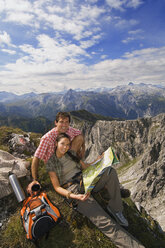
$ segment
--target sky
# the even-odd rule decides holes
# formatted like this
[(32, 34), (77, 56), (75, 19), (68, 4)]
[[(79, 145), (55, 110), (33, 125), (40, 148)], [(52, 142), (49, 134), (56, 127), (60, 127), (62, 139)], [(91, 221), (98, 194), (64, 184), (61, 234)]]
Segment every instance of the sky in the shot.
[(38, 93), (57, 92), (69, 89), (75, 89), (79, 88), (83, 89), (103, 87), (113, 88), (119, 85), (125, 85), (131, 82), (136, 84), (143, 83), (165, 86), (165, 0), (0, 0), (0, 91), (6, 91), (21, 94), (32, 92)]

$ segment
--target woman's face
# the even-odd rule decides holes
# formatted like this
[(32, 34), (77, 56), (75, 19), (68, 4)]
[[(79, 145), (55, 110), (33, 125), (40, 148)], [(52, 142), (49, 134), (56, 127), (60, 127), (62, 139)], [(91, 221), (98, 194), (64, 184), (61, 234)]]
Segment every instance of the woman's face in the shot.
[(65, 138), (61, 138), (57, 143), (57, 148), (58, 154), (59, 152), (62, 156), (63, 155), (69, 150), (70, 146), (70, 140), (69, 139), (64, 137)]

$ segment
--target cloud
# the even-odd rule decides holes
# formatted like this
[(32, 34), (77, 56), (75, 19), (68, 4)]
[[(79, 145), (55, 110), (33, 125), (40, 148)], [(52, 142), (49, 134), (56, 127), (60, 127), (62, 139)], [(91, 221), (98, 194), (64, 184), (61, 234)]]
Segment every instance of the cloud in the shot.
[(126, 44), (135, 40), (143, 40), (144, 39), (143, 32), (144, 34), (143, 30), (139, 29), (135, 30), (132, 30), (128, 31), (128, 35), (129, 35), (127, 38), (122, 40), (123, 41), (121, 42)]
[(123, 29), (127, 29), (132, 28), (132, 27), (137, 25), (139, 22), (138, 20), (132, 19), (128, 19), (130, 20), (123, 19), (119, 17), (115, 17), (117, 18), (114, 18), (115, 22), (115, 26), (118, 28)]
[(2, 4), (1, 12), (3, 13), (4, 17), (2, 21), (7, 22), (15, 23), (18, 25), (26, 25), (30, 27), (35, 27), (36, 29), (43, 28), (47, 29), (51, 28), (64, 34), (65, 32), (73, 36), (74, 39), (79, 40), (97, 33), (95, 27), (100, 26), (101, 16), (106, 11), (103, 7), (99, 7), (94, 4), (90, 5), (86, 2), (82, 3), (71, 1), (55, 2), (50, 0), (48, 1), (38, 1), (16, 0), (15, 1), (9, 0), (0, 0), (0, 5)]
[(84, 49), (91, 47), (99, 42), (100, 39), (102, 38), (103, 34), (101, 34), (93, 36), (90, 40), (80, 41), (80, 47)]
[[(160, 48), (153, 48), (138, 50), (136, 50), (131, 53), (126, 53), (123, 57), (123, 59), (106, 60), (99, 63), (93, 66), (91, 72), (96, 78), (100, 78), (100, 75), (102, 75), (102, 82), (104, 82), (104, 85), (115, 86), (116, 83), (124, 84), (130, 81), (137, 83), (157, 83), (164, 82), (165, 87), (165, 79), (164, 81), (165, 74), (164, 70), (165, 64), (165, 46)], [(93, 69), (93, 74), (92, 72)]]
[(140, 5), (144, 4), (144, 1), (142, 0), (129, 0), (131, 1), (127, 1), (127, 7), (133, 8), (131, 7), (136, 8), (140, 6)]
[(6, 45), (10, 46), (11, 44), (11, 39), (9, 33), (8, 35), (6, 31), (1, 32), (0, 30), (0, 45), (6, 44)]
[(144, 32), (142, 31), (144, 30), (138, 29), (134, 30), (132, 30), (128, 31), (128, 34), (133, 35), (138, 35)]
[(30, 25), (31, 25), (32, 20), (33, 22), (34, 16), (34, 15), (27, 13), (18, 12), (14, 11), (16, 12), (8, 12), (4, 21), (7, 22), (14, 22), (19, 24), (20, 25), (25, 25), (23, 24)]
[(13, 55), (16, 54), (16, 51), (7, 49), (2, 49), (3, 52)]
[(140, 6), (140, 5), (144, 3), (142, 0), (106, 0), (107, 4), (112, 8), (117, 9), (121, 11), (124, 11), (124, 9), (129, 7), (130, 8), (136, 8)]
[(26, 0), (0, 0), (1, 10), (0, 10), (1, 12), (5, 10), (8, 11), (26, 12), (31, 10), (32, 5), (31, 5), (30, 1)]
[[(64, 59), (60, 61), (60, 63), (50, 59), (49, 61), (43, 60), (37, 58), (39, 62), (30, 61), (28, 56), (18, 60), (15, 64), (10, 64), (6, 65), (6, 70), (0, 72), (1, 81), (10, 84), (17, 82), (17, 87), (13, 86), (13, 93), (14, 92), (19, 89), (20, 92), (27, 92), (31, 91), (31, 84), (36, 90), (36, 92), (58, 91), (63, 90), (64, 87), (68, 89), (71, 88), (75, 89), (81, 84), (81, 88), (100, 87), (103, 85), (106, 87), (114, 87), (118, 84), (125, 84), (131, 81), (135, 83), (149, 83), (160, 84), (160, 82), (165, 85), (165, 70), (164, 72), (165, 64), (165, 47), (153, 48), (136, 50), (131, 53), (125, 53), (121, 59), (107, 59), (94, 65), (88, 66), (79, 62), (75, 59)], [(22, 48), (27, 52), (35, 59), (35, 51), (30, 47)], [(41, 37), (45, 39), (41, 48), (43, 48), (46, 41), (45, 37)], [(66, 47), (66, 52), (70, 51), (67, 46)], [(9, 87), (12, 89), (12, 86)]]

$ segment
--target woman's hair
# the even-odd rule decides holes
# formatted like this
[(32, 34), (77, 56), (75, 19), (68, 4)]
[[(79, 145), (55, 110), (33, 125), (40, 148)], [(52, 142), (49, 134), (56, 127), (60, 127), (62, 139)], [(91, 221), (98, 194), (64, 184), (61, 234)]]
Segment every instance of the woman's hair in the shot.
[[(67, 138), (71, 143), (70, 137), (65, 133), (61, 133), (57, 136), (56, 140), (57, 144), (62, 138)], [(73, 155), (71, 151), (67, 151), (67, 154), (71, 157), (74, 162), (79, 163), (80, 161), (80, 160), (77, 156)]]
[(65, 133), (61, 133), (57, 136), (56, 140), (57, 144), (62, 138), (66, 138), (71, 142), (69, 135), (68, 135)]

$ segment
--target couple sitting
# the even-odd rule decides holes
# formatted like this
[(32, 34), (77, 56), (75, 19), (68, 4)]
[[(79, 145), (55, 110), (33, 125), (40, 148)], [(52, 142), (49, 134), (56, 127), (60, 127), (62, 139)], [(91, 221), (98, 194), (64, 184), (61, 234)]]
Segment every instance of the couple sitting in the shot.
[[(56, 118), (56, 125), (55, 129), (50, 131), (51, 135), (53, 131), (56, 136), (53, 140), (51, 139), (48, 140), (46, 135), (44, 142), (42, 139), (40, 147), (35, 154), (32, 164), (32, 175), (35, 180), (36, 178), (37, 174), (38, 160), (40, 158), (45, 160), (47, 170), (54, 188), (57, 193), (69, 199), (76, 201), (76, 207), (79, 212), (86, 216), (109, 238), (119, 247), (125, 247), (129, 248), (140, 247), (144, 247), (133, 237), (132, 237), (123, 229), (119, 226), (128, 226), (128, 223), (122, 213), (123, 208), (118, 177), (116, 171), (112, 168), (109, 174), (109, 170), (105, 170), (103, 174), (93, 190), (93, 191), (97, 192), (106, 186), (109, 196), (109, 200), (107, 209), (114, 217), (120, 225), (116, 224), (97, 202), (89, 193), (85, 194), (80, 190), (79, 177), (83, 169), (87, 168), (90, 164), (85, 163), (76, 156), (83, 156), (84, 150), (84, 144), (82, 135), (75, 130), (74, 132), (69, 126), (70, 120), (68, 113), (62, 112)], [(42, 152), (45, 148), (45, 144), (49, 144), (47, 152), (48, 156), (43, 155)], [(75, 139), (73, 135), (69, 135), (69, 132), (78, 134)], [(33, 181), (31, 185), (37, 182)], [(30, 185), (29, 189), (30, 192)]]

